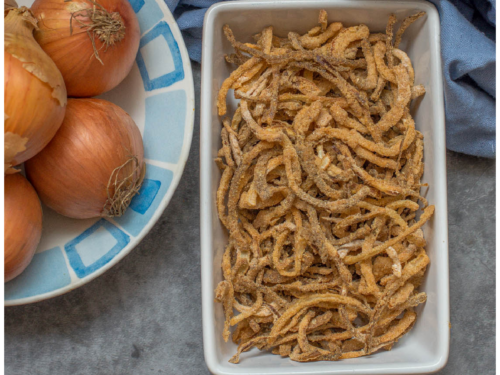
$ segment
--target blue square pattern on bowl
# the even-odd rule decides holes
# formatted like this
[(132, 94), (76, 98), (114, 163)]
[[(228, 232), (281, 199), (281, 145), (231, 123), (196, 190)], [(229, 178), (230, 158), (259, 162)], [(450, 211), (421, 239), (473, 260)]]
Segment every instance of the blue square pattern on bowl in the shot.
[(141, 34), (149, 30), (150, 29), (163, 18), (163, 13), (159, 6), (155, 0), (129, 0), (137, 16), (139, 23)]
[(149, 91), (170, 86), (175, 83), (184, 79), (184, 72), (181, 55), (178, 45), (173, 36), (169, 26), (166, 22), (162, 21), (141, 38), (139, 49), (136, 60), (142, 77), (145, 90)]
[(104, 219), (100, 219), (89, 228), (65, 245), (65, 250), (71, 266), (79, 278), (87, 276), (103, 266), (113, 259), (130, 241), (130, 237), (116, 226)]
[(186, 105), (186, 94), (184, 90), (178, 90), (159, 94), (145, 99), (146, 111), (143, 139), (146, 159), (155, 160), (174, 164), (178, 162), (183, 146), (185, 127)]
[(142, 8), (145, 4), (145, 0), (129, 0), (129, 2), (131, 5), (135, 13), (138, 13)]
[(156, 180), (148, 179), (144, 178), (141, 188), (136, 198), (131, 201), (129, 208), (143, 215), (144, 215), (149, 208), (153, 202), (161, 186), (161, 182)]
[(60, 247), (56, 247), (51, 249), (35, 254), (30, 264), (23, 273), (11, 281), (5, 284), (5, 300), (11, 300), (29, 297), (46, 293), (66, 286), (70, 284), (71, 280), (64, 256)]
[(138, 194), (133, 198), (129, 208), (124, 215), (113, 219), (117, 223), (126, 231), (134, 236), (138, 236), (145, 226), (150, 222), (151, 218), (156, 211), (164, 196), (167, 192), (173, 177), (173, 172), (169, 170), (147, 164), (146, 171), (146, 175), (142, 186)]

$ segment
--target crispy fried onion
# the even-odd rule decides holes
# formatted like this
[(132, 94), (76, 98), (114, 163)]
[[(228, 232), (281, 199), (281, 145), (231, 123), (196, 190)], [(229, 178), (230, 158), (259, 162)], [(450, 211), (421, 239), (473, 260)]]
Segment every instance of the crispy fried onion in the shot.
[[(415, 76), (411, 61), (399, 47), (403, 32), (422, 13), (406, 18), (398, 32), (394, 31), (395, 17), (391, 16), (385, 34), (371, 34), (366, 25), (344, 28), (340, 22), (328, 23), (327, 13), (321, 10), (318, 25), (303, 35), (292, 32), (285, 39), (274, 35), (270, 26), (256, 36), (255, 44), (237, 42), (228, 25), (223, 30), (236, 51), (226, 59), (240, 66), (221, 85), (217, 106), (222, 119), (221, 148), (216, 159), (222, 173), (216, 199), (219, 218), (230, 235), (222, 260), (223, 281), (216, 288), (215, 297), (222, 305), (225, 313), (223, 340), (231, 339), (239, 346), (231, 362), (238, 363), (241, 354), (255, 347), (300, 362), (347, 359), (371, 354), (381, 349), (389, 350), (415, 324), (416, 314), (412, 308), (426, 301), (426, 294), (418, 290), (428, 263), (422, 227), (435, 211), (420, 194), (420, 179), (423, 173), (423, 136), (416, 128), (409, 109), (410, 101), (426, 93), (423, 86), (414, 84)], [(226, 96), (231, 88), (240, 102), (232, 119), (227, 116)]]

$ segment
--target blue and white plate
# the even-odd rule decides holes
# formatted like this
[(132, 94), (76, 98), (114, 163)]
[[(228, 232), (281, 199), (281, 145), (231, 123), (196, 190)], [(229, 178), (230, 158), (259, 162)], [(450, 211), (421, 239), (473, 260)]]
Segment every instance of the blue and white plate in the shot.
[[(98, 219), (78, 220), (66, 218), (44, 207), (42, 239), (32, 262), (20, 276), (5, 284), (5, 305), (18, 305), (36, 302), (66, 293), (86, 283), (100, 275), (117, 263), (137, 245), (157, 221), (168, 204), (178, 184), (188, 157), (192, 137), (195, 105), (193, 83), (189, 57), (180, 32), (172, 15), (162, 0), (129, 0), (138, 18), (141, 31), (141, 40), (136, 62), (127, 78), (115, 89), (101, 96), (120, 106), (131, 115), (140, 129), (143, 137), (147, 172), (140, 194), (134, 197), (129, 208), (123, 217), (111, 219)], [(20, 5), (31, 6), (32, 0), (23, 0)]]

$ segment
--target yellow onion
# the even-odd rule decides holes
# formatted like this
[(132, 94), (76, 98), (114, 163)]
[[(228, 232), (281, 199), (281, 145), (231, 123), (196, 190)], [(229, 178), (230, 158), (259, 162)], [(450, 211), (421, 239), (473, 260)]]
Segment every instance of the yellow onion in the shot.
[(139, 47), (140, 31), (137, 18), (128, 0), (36, 0), (31, 8), (35, 16), (39, 21), (39, 28), (35, 33), (35, 38), (41, 46), (54, 61), (64, 77), (69, 96), (84, 97), (94, 96), (110, 90), (119, 84), (126, 76), (132, 68)]
[(4, 232), (4, 276), (6, 282), (18, 276), (29, 264), (33, 257), (41, 237), (42, 225), (42, 211), (39, 199), (35, 191), (29, 182), (20, 173), (5, 175), (4, 204), (4, 219), (5, 223)]
[(74, 218), (108, 217), (121, 216), (128, 206), (132, 198), (139, 191), (145, 172), (145, 165), (143, 161), (143, 147), (141, 134), (131, 117), (119, 107), (107, 101), (98, 99), (69, 99), (65, 118), (61, 127), (47, 147), (25, 164), (26, 173), (39, 195), (42, 202), (60, 214)]
[(65, 85), (61, 74), (54, 63), (40, 47), (33, 37), (33, 30), (36, 26), (36, 22), (31, 13), (26, 7), (15, 9), (10, 8), (5, 18), (4, 89), (5, 99), (4, 103), (5, 121), (4, 125), (5, 141), (5, 170), (9, 173), (11, 167), (19, 164), (33, 156), (46, 146), (55, 134), (63, 120), (67, 98)]

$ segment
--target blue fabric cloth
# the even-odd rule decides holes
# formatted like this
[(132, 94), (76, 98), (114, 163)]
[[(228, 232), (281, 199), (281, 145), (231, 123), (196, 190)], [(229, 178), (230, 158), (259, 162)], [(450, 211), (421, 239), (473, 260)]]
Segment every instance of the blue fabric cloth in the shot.
[[(496, 0), (430, 0), (437, 8), (440, 15), (445, 104), (446, 112), (447, 146), (450, 150), (472, 155), (491, 158), (495, 158), (495, 127), (496, 75), (495, 60), (496, 44), (495, 40), (496, 18)], [(217, 0), (164, 0), (174, 15), (181, 30), (190, 56), (194, 61), (201, 62), (201, 45), (203, 18), (208, 7), (217, 2)]]
[(491, 158), (495, 157), (496, 145), (495, 141), (496, 127), (495, 108), (496, 94), (496, 49), (495, 36), (496, 20), (495, 16), (496, 0), (431, 0), (436, 6), (440, 14), (441, 30), (441, 39), (446, 117), (446, 133), (448, 149), (467, 154)]

